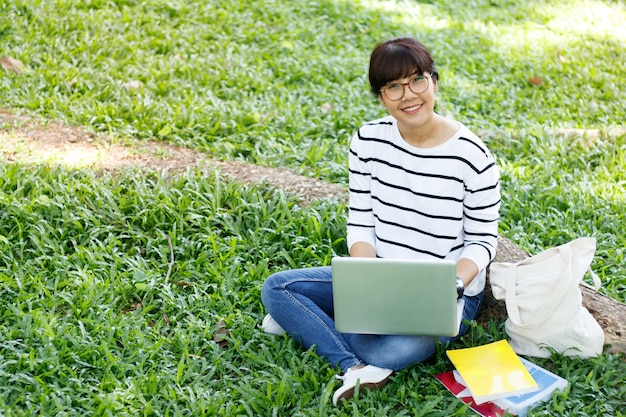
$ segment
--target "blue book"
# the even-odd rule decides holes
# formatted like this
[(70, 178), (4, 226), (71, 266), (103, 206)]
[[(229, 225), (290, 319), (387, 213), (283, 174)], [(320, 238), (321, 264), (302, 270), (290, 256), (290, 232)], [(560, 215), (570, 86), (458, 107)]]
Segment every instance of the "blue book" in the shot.
[(539, 390), (531, 393), (515, 396), (511, 396), (493, 400), (493, 403), (499, 407), (519, 417), (526, 417), (529, 408), (541, 402), (549, 400), (554, 391), (563, 391), (568, 385), (567, 380), (527, 360), (520, 358), (533, 378), (539, 386)]

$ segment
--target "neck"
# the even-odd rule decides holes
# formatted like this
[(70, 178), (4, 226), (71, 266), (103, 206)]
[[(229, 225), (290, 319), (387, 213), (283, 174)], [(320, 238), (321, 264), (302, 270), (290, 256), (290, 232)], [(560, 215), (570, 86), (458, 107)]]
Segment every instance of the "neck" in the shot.
[[(418, 127), (410, 128), (399, 126), (400, 132), (404, 140), (412, 146), (425, 148), (437, 146), (446, 140), (455, 132), (457, 127), (456, 123), (441, 116), (436, 113), (424, 123)], [(451, 132), (450, 134), (451, 129), (455, 129)]]

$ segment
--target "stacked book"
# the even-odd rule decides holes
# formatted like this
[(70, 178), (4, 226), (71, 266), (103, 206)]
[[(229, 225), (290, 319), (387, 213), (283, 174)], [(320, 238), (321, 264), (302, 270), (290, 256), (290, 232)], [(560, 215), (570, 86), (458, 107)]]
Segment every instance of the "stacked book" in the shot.
[(520, 417), (525, 417), (529, 408), (536, 404), (550, 399), (553, 392), (557, 390), (562, 391), (568, 384), (566, 380), (539, 366), (518, 356), (506, 340), (502, 340), (482, 346), (446, 351), (456, 370), (436, 375), (444, 386), (481, 416), (486, 417), (499, 417), (504, 415), (505, 411)]

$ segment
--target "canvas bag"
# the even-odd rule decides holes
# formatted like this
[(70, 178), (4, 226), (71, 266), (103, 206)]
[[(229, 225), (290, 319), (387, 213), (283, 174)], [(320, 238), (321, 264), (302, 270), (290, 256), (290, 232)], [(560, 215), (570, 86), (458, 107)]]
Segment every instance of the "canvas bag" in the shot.
[[(595, 252), (596, 238), (586, 237), (577, 239), (566, 244), (549, 249), (518, 263), (493, 262), (490, 267), (490, 280), (494, 297), (499, 300), (504, 299), (508, 315), (505, 326), (512, 348), (519, 354), (540, 357), (550, 357), (552, 349), (567, 356), (592, 357), (602, 353), (605, 333), (587, 309), (582, 306), (582, 295), (578, 287), (591, 263)], [(592, 274), (598, 285), (600, 280)]]

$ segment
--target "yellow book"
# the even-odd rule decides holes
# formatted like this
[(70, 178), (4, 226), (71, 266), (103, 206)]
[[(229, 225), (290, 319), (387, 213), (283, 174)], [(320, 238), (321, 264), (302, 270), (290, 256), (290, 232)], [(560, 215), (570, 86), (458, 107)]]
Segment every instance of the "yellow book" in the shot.
[(540, 388), (517, 355), (506, 340), (501, 340), (490, 344), (464, 349), (450, 350), (446, 352), (452, 362), (471, 393), (476, 403), (479, 404), (496, 399), (513, 395), (520, 395), (536, 391)]

